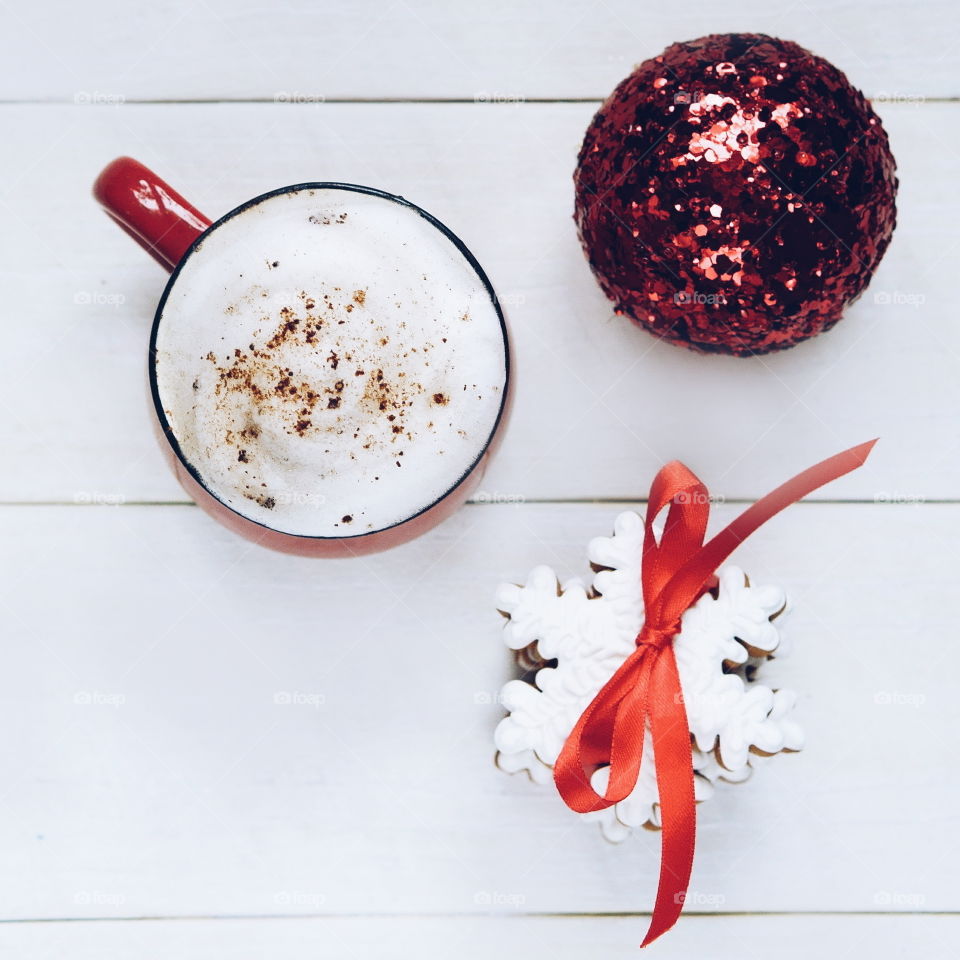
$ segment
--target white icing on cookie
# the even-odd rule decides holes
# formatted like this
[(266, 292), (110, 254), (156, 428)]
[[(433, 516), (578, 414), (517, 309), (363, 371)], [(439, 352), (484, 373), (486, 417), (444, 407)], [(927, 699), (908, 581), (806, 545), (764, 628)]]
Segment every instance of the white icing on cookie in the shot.
[[(535, 567), (524, 586), (504, 584), (497, 590), (496, 607), (509, 617), (503, 634), (507, 646), (541, 661), (557, 661), (536, 671), (533, 683), (515, 678), (503, 686), (501, 700), (508, 713), (495, 730), (499, 767), (509, 773), (525, 770), (536, 783), (551, 783), (553, 766), (567, 737), (585, 707), (633, 649), (644, 615), (640, 571), (644, 522), (635, 512), (625, 512), (616, 518), (613, 537), (594, 539), (587, 550), (591, 563), (600, 567), (589, 590), (575, 578), (558, 587), (557, 575), (548, 566)], [(705, 594), (684, 614), (674, 646), (692, 740), (697, 801), (710, 798), (717, 780), (745, 781), (758, 757), (803, 748), (803, 732), (791, 716), (797, 698), (791, 691), (772, 689), (747, 677), (769, 654), (782, 652), (780, 627), (787, 600), (781, 588), (750, 585), (741, 569), (731, 565), (720, 570), (717, 595)], [(583, 816), (599, 822), (606, 838), (621, 841), (636, 827), (660, 825), (654, 754), (648, 729), (638, 781), (630, 795), (610, 809)], [(599, 793), (606, 785), (608, 769), (597, 770), (593, 782)]]

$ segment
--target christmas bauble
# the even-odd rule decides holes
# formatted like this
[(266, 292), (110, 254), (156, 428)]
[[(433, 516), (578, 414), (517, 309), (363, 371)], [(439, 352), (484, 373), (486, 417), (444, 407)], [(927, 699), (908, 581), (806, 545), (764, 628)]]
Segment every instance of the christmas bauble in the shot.
[(576, 173), (576, 223), (594, 274), (617, 309), (664, 339), (704, 351), (748, 355), (784, 349), (830, 328), (865, 287), (888, 246), (895, 223), (895, 164), (884, 129), (865, 98), (836, 67), (791, 42), (755, 34), (725, 34), (672, 45), (659, 56), (642, 63), (607, 99), (586, 131)]

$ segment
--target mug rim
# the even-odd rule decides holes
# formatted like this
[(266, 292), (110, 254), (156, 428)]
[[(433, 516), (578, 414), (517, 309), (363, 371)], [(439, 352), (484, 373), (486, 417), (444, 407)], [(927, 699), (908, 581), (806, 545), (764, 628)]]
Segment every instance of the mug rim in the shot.
[[(449, 497), (467, 481), (487, 454), (502, 425), (510, 392), (511, 366), (509, 338), (505, 319), (500, 302), (489, 278), (476, 258), (460, 237), (438, 219), (423, 208), (401, 196), (373, 187), (337, 181), (319, 181), (292, 184), (260, 194), (246, 201), (212, 222), (190, 245), (181, 257), (168, 278), (154, 314), (148, 346), (148, 371), (151, 399), (164, 436), (178, 462), (184, 467), (205, 493), (224, 508), (244, 521), (269, 533), (309, 542), (361, 541), (368, 537), (394, 530), (427, 513)], [(498, 411), (490, 431), (478, 453), (455, 482), (439, 496), (417, 511), (394, 523), (358, 534), (329, 536), (294, 533), (276, 528), (248, 516), (227, 503), (210, 488), (198, 470), (185, 456), (178, 439), (166, 416), (160, 397), (157, 375), (157, 338), (165, 306), (183, 267), (217, 228), (256, 205), (278, 196), (308, 190), (339, 190), (364, 194), (390, 201), (415, 212), (448, 239), (464, 258), (480, 280), (495, 311), (500, 326), (504, 361), (504, 382)]]

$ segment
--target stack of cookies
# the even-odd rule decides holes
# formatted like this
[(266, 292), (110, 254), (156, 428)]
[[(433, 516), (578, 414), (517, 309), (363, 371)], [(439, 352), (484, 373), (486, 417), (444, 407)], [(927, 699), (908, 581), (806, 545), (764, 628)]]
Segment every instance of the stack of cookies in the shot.
[[(553, 766), (567, 737), (584, 709), (633, 649), (644, 617), (640, 569), (643, 541), (643, 520), (635, 512), (625, 512), (616, 519), (613, 536), (593, 540), (587, 549), (594, 574), (589, 584), (575, 578), (560, 584), (554, 570), (544, 566), (533, 569), (524, 585), (504, 584), (497, 591), (497, 607), (507, 619), (503, 634), (507, 646), (516, 651), (519, 675), (503, 686), (500, 700), (508, 712), (495, 731), (498, 767), (509, 773), (526, 771), (536, 783), (550, 783)], [(758, 758), (802, 748), (804, 734), (792, 717), (796, 696), (788, 690), (774, 690), (756, 679), (762, 662), (784, 652), (781, 626), (787, 598), (779, 587), (753, 585), (740, 568), (729, 566), (720, 570), (717, 588), (703, 595), (684, 615), (674, 648), (691, 735), (697, 801), (709, 799), (718, 780), (737, 782), (747, 779)], [(652, 742), (647, 730), (638, 784), (624, 800), (601, 812), (583, 815), (599, 822), (604, 835), (613, 842), (623, 840), (637, 827), (659, 828), (659, 804)], [(593, 788), (602, 793), (606, 785), (606, 767), (594, 774)]]

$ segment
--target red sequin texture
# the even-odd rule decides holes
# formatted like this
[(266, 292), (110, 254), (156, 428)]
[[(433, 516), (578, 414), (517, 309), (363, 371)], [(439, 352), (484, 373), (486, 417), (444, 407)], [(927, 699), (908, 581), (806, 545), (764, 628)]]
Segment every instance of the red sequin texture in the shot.
[(896, 168), (885, 131), (866, 100), (835, 67), (793, 43), (761, 35), (731, 33), (672, 45), (661, 55), (640, 65), (606, 100), (586, 132), (575, 177), (577, 223), (584, 249), (603, 290), (618, 308), (660, 337), (703, 351), (748, 355), (784, 349), (830, 328), (866, 286), (889, 243), (895, 224)]

